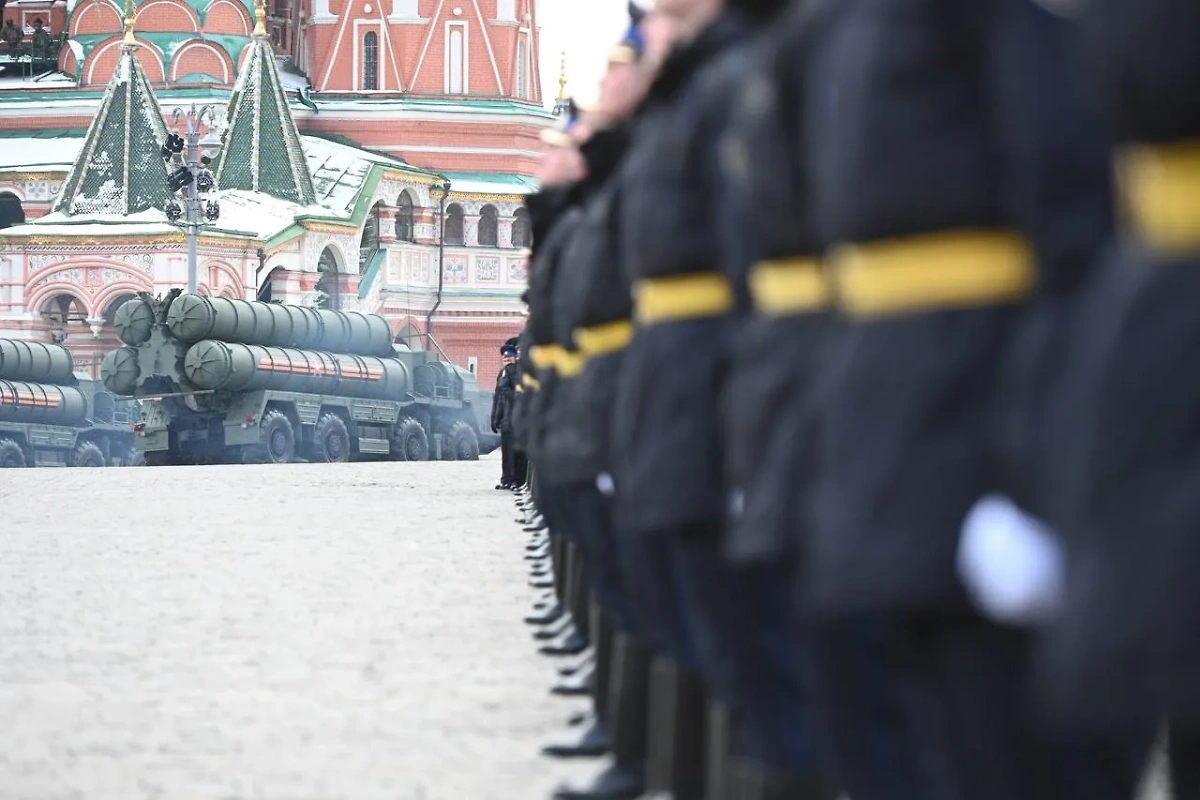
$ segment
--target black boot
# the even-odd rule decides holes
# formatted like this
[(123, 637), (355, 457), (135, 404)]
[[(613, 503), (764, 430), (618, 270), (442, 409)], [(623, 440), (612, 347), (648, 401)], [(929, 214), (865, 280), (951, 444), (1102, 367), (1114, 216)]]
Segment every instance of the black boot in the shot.
[(611, 673), (606, 700), (608, 708), (606, 719), (611, 735), (614, 763), (629, 774), (637, 777), (644, 784), (648, 754), (649, 734), (651, 653), (638, 639), (618, 632), (613, 638)]
[(597, 757), (605, 754), (609, 747), (609, 740), (606, 732), (601, 724), (597, 721), (593, 720), (592, 724), (586, 728), (579, 737), (571, 742), (549, 745), (542, 748), (542, 753), (548, 756), (562, 758), (589, 757)]
[(539, 648), (538, 652), (545, 655), (559, 656), (566, 655), (575, 655), (584, 651), (588, 646), (587, 640), (583, 638), (575, 627), (571, 627), (558, 638)]
[(568, 628), (572, 627), (572, 623), (569, 617), (565, 616), (559, 619), (562, 624), (556, 624), (548, 625), (534, 632), (533, 637), (537, 640), (552, 640), (561, 637)]
[(731, 759), (729, 774), (730, 789), (726, 797), (738, 800), (837, 800), (841, 793), (819, 778), (807, 778), (777, 771), (764, 765), (737, 759)]
[(525, 617), (524, 621), (529, 624), (534, 625), (547, 625), (555, 622), (562, 618), (565, 612), (561, 605), (556, 604), (545, 611), (538, 612)]
[(642, 794), (643, 787), (640, 776), (627, 772), (615, 764), (603, 771), (588, 787), (576, 788), (563, 787), (556, 790), (553, 796), (554, 800), (634, 800)]
[(728, 797), (738, 797), (731, 793), (730, 758), (731, 733), (730, 726), (730, 716), (727, 708), (720, 701), (712, 700), (709, 705), (707, 712), (708, 735), (707, 739), (706, 774), (705, 780), (707, 792), (707, 800), (723, 800)]
[[(706, 773), (705, 768), (707, 732), (707, 697), (699, 677), (692, 672), (682, 669), (672, 660), (660, 657), (655, 659), (651, 673), (651, 706), (649, 750), (647, 761), (647, 786), (650, 792), (667, 792), (676, 800), (703, 800), (705, 793)], [(726, 800), (724, 796), (710, 795), (708, 800)]]
[(550, 693), (559, 696), (583, 696), (592, 692), (597, 670), (594, 664), (589, 668), (583, 668), (569, 677), (564, 678), (551, 688)]
[(589, 628), (592, 633), (591, 638), (595, 658), (594, 663), (593, 680), (590, 686), (594, 714), (611, 730), (607, 699), (609, 688), (615, 635), (607, 615), (592, 595), (589, 605)]

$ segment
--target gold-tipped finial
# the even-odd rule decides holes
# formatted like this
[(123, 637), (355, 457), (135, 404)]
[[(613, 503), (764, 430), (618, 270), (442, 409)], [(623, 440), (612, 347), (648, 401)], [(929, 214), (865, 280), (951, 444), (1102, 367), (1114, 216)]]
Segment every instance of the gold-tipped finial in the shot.
[(255, 14), (256, 24), (252, 35), (257, 38), (265, 38), (267, 35), (265, 27), (265, 23), (266, 11), (262, 0), (256, 0), (255, 5)]
[(566, 91), (567, 82), (566, 71), (566, 51), (561, 52), (560, 71), (558, 82), (559, 86), (558, 100), (565, 100), (567, 96)]
[(123, 45), (128, 46), (136, 46), (136, 41), (134, 35), (134, 23), (135, 17), (134, 4), (133, 0), (125, 0), (124, 34)]

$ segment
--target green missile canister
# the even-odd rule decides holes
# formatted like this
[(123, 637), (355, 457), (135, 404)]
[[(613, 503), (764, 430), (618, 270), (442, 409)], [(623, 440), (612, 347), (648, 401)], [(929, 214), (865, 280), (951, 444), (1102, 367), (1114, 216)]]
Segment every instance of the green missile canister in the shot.
[(155, 321), (155, 312), (149, 303), (140, 298), (133, 298), (119, 306), (114, 316), (114, 327), (120, 340), (129, 346), (137, 346), (149, 340)]
[(88, 405), (84, 393), (77, 387), (30, 382), (0, 380), (0, 420), (10, 422), (39, 423), (65, 425), (77, 425), (87, 421)]
[(0, 339), (0, 379), (12, 381), (30, 381), (48, 383), (75, 384), (71, 352), (59, 345), (10, 339)]
[(129, 397), (135, 395), (140, 373), (140, 368), (138, 352), (134, 347), (123, 347), (108, 353), (102, 361), (100, 371), (102, 382), (109, 391), (116, 395)]
[(389, 324), (382, 316), (352, 312), (335, 312), (298, 306), (216, 298), (185, 294), (174, 300), (167, 314), (166, 323), (172, 335), (182, 342), (192, 343), (210, 339), (233, 343), (282, 348), (304, 349), (369, 356), (391, 356), (393, 351), (393, 338)]
[(230, 391), (277, 390), (364, 398), (400, 400), (410, 391), (411, 381), (408, 368), (397, 359), (240, 344), (206, 339), (189, 348), (184, 359), (184, 374), (188, 382), (200, 389)]

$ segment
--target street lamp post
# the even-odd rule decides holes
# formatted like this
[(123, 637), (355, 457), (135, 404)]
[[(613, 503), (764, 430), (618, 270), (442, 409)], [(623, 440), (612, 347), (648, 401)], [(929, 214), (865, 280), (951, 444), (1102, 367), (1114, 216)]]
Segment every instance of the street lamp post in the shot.
[(432, 184), (430, 188), (431, 196), (435, 193), (440, 193), (439, 207), (438, 270), (437, 290), (435, 302), (427, 315), (426, 324), (426, 335), (430, 341), (430, 345), (433, 346), (432, 328), (434, 315), (441, 305), (444, 277), (444, 251), (445, 213), (446, 203), (451, 187), (450, 181), (446, 179), (440, 184)]
[[(218, 202), (207, 198), (209, 194), (216, 191), (216, 180), (208, 166), (221, 142), (217, 132), (216, 114), (212, 105), (197, 107), (193, 104), (186, 112), (181, 108), (175, 108), (172, 113), (172, 122), (178, 126), (182, 120), (184, 132), (182, 137), (176, 132), (171, 134), (161, 148), (162, 157), (175, 168), (168, 177), (168, 186), (174, 195), (182, 200), (182, 206), (173, 199), (165, 210), (169, 220), (185, 229), (188, 244), (187, 291), (194, 294), (197, 290), (198, 255), (197, 243), (200, 227), (219, 218)], [(203, 139), (199, 133), (206, 118), (208, 122)]]

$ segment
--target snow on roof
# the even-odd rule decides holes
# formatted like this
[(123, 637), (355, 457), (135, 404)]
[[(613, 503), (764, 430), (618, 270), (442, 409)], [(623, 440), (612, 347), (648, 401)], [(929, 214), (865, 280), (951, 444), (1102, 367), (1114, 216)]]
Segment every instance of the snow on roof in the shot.
[(348, 214), (352, 213), (360, 192), (375, 165), (429, 177), (435, 174), (411, 166), (399, 160), (315, 136), (302, 135), (301, 139), (319, 204), (334, 212)]
[(36, 137), (4, 137), (0, 142), (0, 170), (29, 169), (39, 167), (61, 167), (67, 170), (72, 166), (78, 155), (83, 143), (83, 137), (44, 138)]
[(538, 182), (534, 179), (519, 175), (504, 174), (444, 172), (444, 176), (451, 181), (451, 193), (510, 195), (527, 195), (538, 191)]

